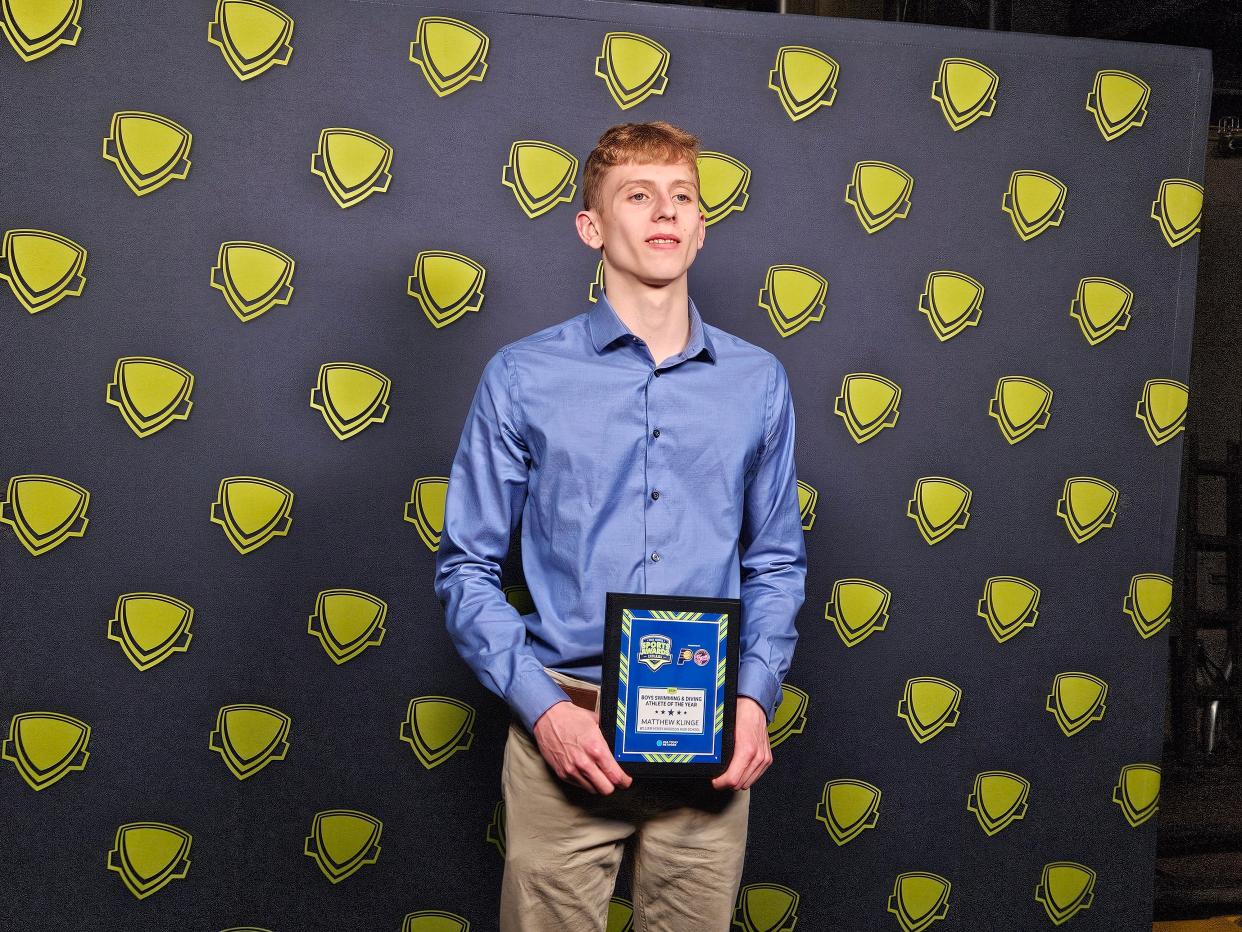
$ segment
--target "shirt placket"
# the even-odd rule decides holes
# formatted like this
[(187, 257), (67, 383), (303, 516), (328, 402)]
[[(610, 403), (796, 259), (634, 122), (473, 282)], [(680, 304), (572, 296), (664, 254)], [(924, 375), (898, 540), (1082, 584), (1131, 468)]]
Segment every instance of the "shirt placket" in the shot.
[(663, 432), (660, 427), (663, 395), (661, 379), (666, 378), (671, 370), (657, 368), (643, 341), (635, 337), (635, 348), (651, 366), (647, 373), (644, 389), (645, 443), (643, 500), (644, 516), (644, 575), (644, 592), (664, 592), (668, 589), (661, 584), (665, 576), (661, 571), (667, 566), (668, 554), (665, 549), (669, 539), (667, 525), (663, 518), (661, 481), (667, 464), (660, 441)]

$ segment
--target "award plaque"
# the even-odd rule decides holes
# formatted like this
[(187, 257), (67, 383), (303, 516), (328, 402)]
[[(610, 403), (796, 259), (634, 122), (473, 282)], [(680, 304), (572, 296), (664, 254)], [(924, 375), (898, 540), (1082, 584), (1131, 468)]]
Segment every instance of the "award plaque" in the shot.
[(616, 761), (632, 776), (711, 778), (724, 772), (732, 756), (741, 612), (740, 599), (608, 592), (606, 596), (605, 634), (601, 681), (600, 725)]

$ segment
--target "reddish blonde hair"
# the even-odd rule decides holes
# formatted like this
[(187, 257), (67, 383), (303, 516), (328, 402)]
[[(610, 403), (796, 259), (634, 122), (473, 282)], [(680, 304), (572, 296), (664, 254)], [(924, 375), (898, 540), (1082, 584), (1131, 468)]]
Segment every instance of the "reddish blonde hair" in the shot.
[(608, 169), (616, 165), (630, 163), (642, 164), (687, 162), (694, 167), (696, 186), (698, 182), (697, 159), (701, 144), (696, 136), (665, 121), (658, 120), (644, 123), (625, 123), (612, 126), (605, 130), (587, 159), (585, 164), (582, 194), (583, 210), (600, 209), (599, 201), (603, 179)]

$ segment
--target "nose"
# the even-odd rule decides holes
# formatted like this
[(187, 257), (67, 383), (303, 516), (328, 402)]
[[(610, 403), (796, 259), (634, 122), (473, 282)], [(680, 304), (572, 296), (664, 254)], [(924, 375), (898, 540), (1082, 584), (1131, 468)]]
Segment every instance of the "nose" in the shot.
[(664, 218), (676, 219), (676, 206), (671, 195), (665, 193), (658, 196), (654, 201), (657, 211), (657, 219)]

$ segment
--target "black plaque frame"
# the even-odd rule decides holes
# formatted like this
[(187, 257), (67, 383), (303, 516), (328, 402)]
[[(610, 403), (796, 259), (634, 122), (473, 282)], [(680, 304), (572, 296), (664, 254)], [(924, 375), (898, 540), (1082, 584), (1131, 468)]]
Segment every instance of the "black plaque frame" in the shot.
[(616, 718), (618, 694), (622, 612), (626, 609), (650, 609), (686, 612), (728, 613), (725, 653), (726, 668), (721, 763), (695, 762), (681, 763), (617, 761), (618, 765), (630, 776), (711, 779), (726, 771), (733, 752), (741, 626), (743, 622), (741, 600), (736, 598), (660, 595), (624, 592), (606, 592), (604, 651), (601, 676), (600, 726), (615, 761)]

